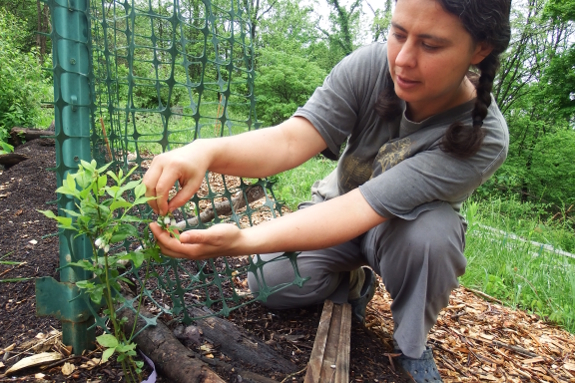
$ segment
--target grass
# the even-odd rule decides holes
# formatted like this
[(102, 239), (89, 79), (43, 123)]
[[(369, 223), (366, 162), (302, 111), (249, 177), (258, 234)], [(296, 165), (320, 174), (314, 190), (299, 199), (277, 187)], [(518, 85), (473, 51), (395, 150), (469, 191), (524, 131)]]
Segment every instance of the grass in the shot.
[[(189, 107), (182, 108), (182, 112), (189, 116), (171, 115), (167, 125), (169, 148), (173, 149), (188, 144), (196, 138), (213, 138), (217, 137), (235, 135), (248, 131), (247, 116), (239, 111), (229, 108), (227, 112), (227, 121), (223, 127), (217, 117), (222, 115), (223, 111), (216, 102), (204, 102), (199, 109), (201, 117), (196, 125), (196, 120), (188, 115), (195, 113)], [(134, 112), (135, 124), (131, 115), (126, 122), (124, 113), (120, 112), (120, 121), (116, 123), (117, 134), (122, 138), (127, 138), (128, 144), (128, 150), (133, 152), (137, 150), (141, 153), (158, 154), (162, 152), (162, 146), (159, 142), (163, 140), (165, 120), (158, 112), (142, 112)], [(107, 113), (103, 122), (109, 136), (110, 122)]]
[[(569, 234), (568, 228), (560, 223), (543, 222), (511, 214), (515, 210), (508, 208), (513, 202), (498, 199), (490, 201), (473, 201), (466, 204), (464, 213), (469, 224), (465, 254), (468, 260), (467, 273), (460, 279), (463, 285), (482, 291), (501, 300), (509, 306), (526, 310), (564, 327), (571, 332), (575, 332), (575, 259), (548, 250), (540, 244), (550, 245), (560, 251), (559, 244), (570, 243), (567, 239)], [(491, 230), (487, 227), (492, 227), (510, 234), (518, 235), (520, 239)], [(539, 246), (531, 242), (540, 242)]]
[(271, 179), (277, 183), (274, 186), (274, 192), (277, 199), (284, 202), (292, 210), (297, 210), (297, 205), (301, 202), (311, 200), (311, 187), (315, 181), (323, 179), (326, 176), (336, 167), (337, 163), (322, 156), (316, 156), (298, 167), (279, 174)]

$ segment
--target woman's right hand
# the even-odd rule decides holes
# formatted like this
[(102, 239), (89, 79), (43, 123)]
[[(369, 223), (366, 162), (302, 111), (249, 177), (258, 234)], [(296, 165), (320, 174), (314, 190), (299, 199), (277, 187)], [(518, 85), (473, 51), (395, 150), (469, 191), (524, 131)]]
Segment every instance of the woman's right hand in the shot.
[[(146, 187), (146, 196), (153, 198), (148, 202), (154, 212), (160, 215), (165, 215), (173, 211), (187, 202), (199, 188), (201, 184), (209, 165), (209, 157), (205, 150), (201, 150), (201, 146), (195, 141), (189, 145), (155, 156), (150, 167), (143, 178), (143, 182)], [(180, 188), (177, 193), (172, 199), (168, 201), (170, 191), (176, 181), (179, 181)]]

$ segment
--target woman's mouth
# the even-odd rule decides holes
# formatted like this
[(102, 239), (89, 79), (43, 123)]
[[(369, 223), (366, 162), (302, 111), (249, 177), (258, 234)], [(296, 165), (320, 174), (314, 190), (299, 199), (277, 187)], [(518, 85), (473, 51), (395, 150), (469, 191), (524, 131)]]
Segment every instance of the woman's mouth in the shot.
[(396, 84), (400, 86), (402, 88), (407, 89), (412, 88), (416, 86), (421, 83), (419, 81), (415, 81), (408, 78), (397, 75), (396, 76)]

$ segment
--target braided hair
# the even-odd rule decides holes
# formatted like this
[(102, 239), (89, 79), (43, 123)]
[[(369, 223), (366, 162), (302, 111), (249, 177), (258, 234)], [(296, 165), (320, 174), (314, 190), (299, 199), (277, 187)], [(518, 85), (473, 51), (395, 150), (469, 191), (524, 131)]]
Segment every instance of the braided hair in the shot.
[[(434, 0), (441, 4), (444, 10), (459, 17), (464, 27), (476, 43), (482, 42), (488, 44), (492, 49), (491, 53), (475, 66), (479, 73), (479, 78), (472, 81), (476, 87), (476, 100), (472, 115), (473, 124), (471, 129), (460, 122), (454, 122), (447, 130), (442, 140), (441, 146), (442, 150), (459, 158), (468, 158), (477, 153), (481, 146), (485, 135), (482, 125), (491, 103), (491, 93), (495, 76), (500, 64), (499, 56), (507, 49), (511, 35), (509, 18), (510, 14), (511, 0)], [(396, 94), (393, 86), (388, 86), (380, 95), (376, 104), (375, 108), (379, 115), (386, 121), (392, 121), (401, 115), (401, 101)], [(387, 75), (388, 84), (393, 84), (389, 71)]]

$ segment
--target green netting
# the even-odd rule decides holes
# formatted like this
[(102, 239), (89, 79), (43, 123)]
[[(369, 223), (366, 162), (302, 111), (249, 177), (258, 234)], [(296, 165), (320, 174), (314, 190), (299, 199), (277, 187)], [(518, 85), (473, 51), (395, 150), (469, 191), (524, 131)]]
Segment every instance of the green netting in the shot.
[[(71, 12), (70, 23), (59, 30), (57, 21), (51, 35), (54, 45), (56, 132), (57, 149), (63, 153), (57, 164), (59, 185), (67, 172), (74, 170), (78, 161), (77, 150), (84, 147), (88, 134), (77, 130), (66, 116), (89, 113), (89, 141), (91, 156), (101, 163), (113, 161), (118, 169), (137, 166), (140, 178), (154, 155), (189, 143), (198, 138), (231, 135), (258, 128), (255, 112), (253, 56), (247, 11), (237, 0), (135, 0), (125, 1), (91, 0), (84, 9), (82, 0), (48, 0), (52, 14)], [(293, 284), (301, 286), (305, 280), (298, 273), (295, 253), (281, 255), (290, 259), (295, 271), (295, 281), (281, 286), (268, 286), (260, 273), (265, 262), (258, 255), (205, 261), (183, 261), (167, 258), (161, 263), (126, 271), (125, 276), (136, 282), (135, 295), (143, 294), (146, 298), (147, 310), (157, 315), (146, 322), (152, 326), (159, 315), (169, 314), (187, 322), (193, 319), (188, 310), (191, 306), (207, 306), (218, 314), (227, 315), (233, 309), (257, 300), (264, 300), (275, 291)], [(234, 222), (241, 227), (252, 225), (263, 216), (269, 218), (281, 214), (282, 205), (275, 201), (269, 180), (247, 180), (206, 173), (205, 183), (197, 194), (174, 214), (183, 228), (205, 228), (219, 222)], [(258, 296), (245, 295), (245, 277), (251, 271), (261, 282)], [(78, 80), (78, 93), (69, 95), (61, 85), (67, 77)], [(89, 60), (63, 59), (65, 52), (87, 50)], [(73, 244), (69, 244), (72, 260), (83, 258)], [(140, 211), (142, 218), (152, 218), (152, 211), (148, 208)], [(105, 326), (105, 318), (100, 318), (93, 311), (97, 324)], [(122, 248), (134, 248), (140, 244), (125, 242)], [(147, 271), (152, 276), (145, 287), (143, 281)], [(131, 309), (135, 300), (128, 300), (123, 306)], [(253, 204), (254, 194), (264, 198)], [(71, 203), (60, 198), (60, 207)]]

